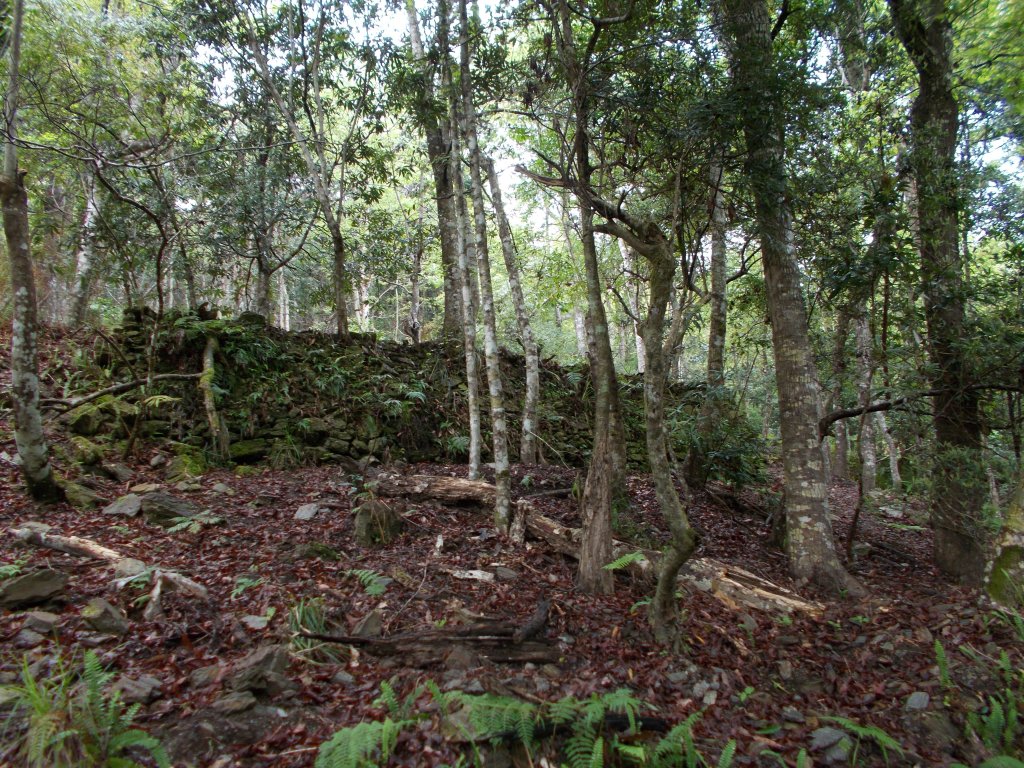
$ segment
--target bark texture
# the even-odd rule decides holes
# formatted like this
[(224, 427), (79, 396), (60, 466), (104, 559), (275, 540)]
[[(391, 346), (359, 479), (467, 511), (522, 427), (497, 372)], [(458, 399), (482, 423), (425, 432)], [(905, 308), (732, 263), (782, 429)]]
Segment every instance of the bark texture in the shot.
[(959, 343), (966, 325), (962, 259), (958, 241), (956, 158), (959, 111), (954, 92), (952, 11), (943, 0), (888, 0), (898, 37), (917, 71), (919, 89), (910, 114), (911, 140), (909, 159), (915, 181), (917, 201), (917, 229), (928, 334), (927, 349), (934, 372), (932, 384), (940, 393), (933, 400), (933, 423), (938, 444), (931, 517), (935, 535), (934, 561), (943, 573), (973, 586), (982, 583), (985, 561), (985, 540), (980, 513), (987, 491), (982, 459), (978, 393), (969, 384), (968, 366)]
[(32, 498), (42, 501), (57, 501), (63, 495), (57, 484), (49, 462), (48, 447), (43, 431), (39, 402), (38, 350), (38, 321), (28, 213), (28, 202), (23, 173), (19, 170), (16, 150), (17, 118), (23, 0), (14, 0), (10, 37), (9, 77), (4, 112), (7, 139), (4, 146), (3, 172), (0, 176), (0, 202), (10, 267), (10, 280), (13, 297), (11, 347), (12, 400), (15, 423), (15, 440), (27, 489)]
[(863, 588), (844, 570), (835, 548), (827, 506), (825, 467), (817, 435), (818, 391), (798, 268), (792, 247), (791, 217), (787, 201), (787, 180), (784, 165), (784, 135), (777, 69), (774, 60), (771, 31), (772, 25), (765, 0), (722, 0), (722, 11), (734, 93), (746, 142), (746, 170), (755, 198), (756, 224), (761, 243), (778, 390), (786, 504), (787, 549), (792, 573), (833, 591), (846, 590), (860, 594)]

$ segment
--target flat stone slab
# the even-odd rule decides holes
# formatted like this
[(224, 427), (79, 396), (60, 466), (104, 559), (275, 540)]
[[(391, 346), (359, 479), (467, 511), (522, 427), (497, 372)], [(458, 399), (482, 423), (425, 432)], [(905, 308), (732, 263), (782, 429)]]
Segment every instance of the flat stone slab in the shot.
[(42, 569), (11, 579), (0, 586), (0, 607), (15, 609), (38, 605), (56, 597), (64, 591), (68, 579), (67, 575), (62, 572), (51, 569)]
[(310, 503), (299, 506), (294, 515), (294, 519), (302, 521), (308, 521), (313, 519), (319, 513), (320, 509), (319, 505), (315, 503)]
[(142, 498), (133, 492), (120, 497), (113, 502), (102, 509), (104, 514), (134, 517), (138, 515), (142, 509)]

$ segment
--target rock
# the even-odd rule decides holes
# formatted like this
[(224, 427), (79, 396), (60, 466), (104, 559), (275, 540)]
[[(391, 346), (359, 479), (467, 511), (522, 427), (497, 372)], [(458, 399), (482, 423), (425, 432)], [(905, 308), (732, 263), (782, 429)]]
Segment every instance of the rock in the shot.
[(215, 701), (212, 706), (215, 710), (224, 714), (231, 714), (245, 711), (252, 708), (257, 705), (257, 700), (250, 690), (240, 690), (228, 693)]
[(174, 484), (174, 489), (179, 492), (194, 492), (202, 489), (201, 483), (197, 480), (183, 480)]
[(476, 668), (481, 666), (481, 660), (478, 654), (465, 646), (461, 645), (457, 645), (446, 655), (444, 663), (446, 668), (453, 670), (467, 670)]
[(780, 676), (785, 682), (791, 679), (793, 675), (793, 667), (791, 662), (787, 660), (782, 660), (778, 662)]
[(73, 450), (75, 460), (81, 464), (87, 466), (91, 466), (101, 464), (103, 459), (103, 449), (98, 445), (90, 440), (86, 437), (79, 435), (73, 435), (70, 439)]
[(26, 614), (23, 628), (44, 635), (52, 633), (54, 631), (59, 620), (59, 616), (53, 613), (44, 611), (33, 611)]
[(133, 471), (129, 468), (122, 464), (116, 463), (102, 465), (103, 469), (109, 477), (121, 483), (126, 483), (130, 481), (134, 475)]
[(800, 711), (795, 708), (790, 706), (787, 706), (783, 708), (781, 713), (784, 720), (793, 723), (804, 723), (806, 719), (804, 715)]
[(172, 527), (177, 522), (176, 518), (193, 517), (200, 511), (195, 504), (162, 491), (157, 491), (142, 496), (141, 509), (147, 522), (156, 525), (166, 528)]
[(107, 635), (123, 635), (129, 630), (130, 624), (120, 609), (102, 598), (93, 598), (82, 610), (81, 615), (86, 624), (96, 631)]
[(136, 679), (123, 675), (115, 683), (113, 688), (121, 693), (122, 701), (127, 704), (147, 704), (161, 697), (161, 689), (162, 684), (160, 680), (150, 675), (144, 675)]
[(385, 545), (391, 542), (401, 531), (404, 525), (403, 520), (391, 506), (379, 500), (371, 500), (359, 506), (355, 511), (355, 538), (362, 546), (371, 547), (379, 544)]
[(120, 497), (113, 502), (102, 509), (103, 514), (133, 517), (138, 515), (142, 508), (142, 498), (133, 492)]
[(845, 732), (837, 728), (825, 726), (817, 729), (811, 735), (811, 742), (809, 747), (812, 752), (825, 750), (838, 744), (844, 739), (849, 740)]
[(145, 572), (147, 567), (144, 562), (133, 558), (122, 558), (114, 562), (113, 569), (113, 573), (116, 579), (127, 578), (137, 576)]
[(44, 642), (45, 638), (43, 635), (30, 629), (24, 628), (18, 632), (13, 641), (14, 647), (22, 649), (30, 649), (36, 647)]
[(264, 692), (271, 697), (294, 686), (285, 674), (290, 663), (287, 645), (269, 645), (257, 649), (233, 665), (227, 677), (226, 687), (231, 690)]
[(67, 424), (69, 430), (75, 434), (86, 437), (95, 435), (103, 428), (104, 416), (98, 407), (90, 403), (73, 409), (63, 416), (62, 420)]
[(929, 693), (918, 691), (911, 694), (908, 698), (905, 704), (905, 709), (908, 711), (919, 711), (927, 709), (930, 702)]
[(270, 453), (271, 443), (267, 439), (259, 438), (247, 440), (235, 442), (230, 445), (229, 452), (231, 460), (240, 463), (254, 463), (266, 457)]
[(212, 488), (214, 492), (230, 496), (234, 496), (236, 492), (232, 488), (226, 484), (221, 482), (217, 482)]
[(352, 633), (358, 637), (371, 638), (382, 637), (383, 619), (382, 613), (378, 610), (374, 609), (364, 616), (356, 625)]
[(294, 519), (302, 521), (308, 521), (313, 519), (317, 515), (320, 510), (319, 504), (314, 503), (309, 503), (299, 506), (294, 515)]
[(212, 685), (220, 679), (222, 670), (221, 664), (214, 664), (196, 669), (189, 674), (189, 682), (192, 687), (197, 688), (203, 688)]
[(149, 463), (150, 467), (156, 469), (164, 466), (169, 462), (166, 456), (158, 453), (154, 455), (151, 459)]
[(142, 483), (131, 487), (130, 492), (138, 494), (148, 494), (160, 490), (163, 486), (158, 483)]
[(338, 670), (332, 677), (331, 682), (340, 685), (351, 685), (355, 683), (355, 679), (353, 675), (343, 670)]
[(251, 629), (256, 631), (265, 629), (268, 626), (270, 619), (267, 615), (258, 616), (249, 614), (241, 617), (241, 622)]
[(56, 597), (62, 593), (67, 583), (67, 577), (64, 573), (50, 569), (42, 569), (9, 580), (0, 585), (0, 607), (16, 609), (42, 604)]
[(60, 480), (59, 484), (64, 492), (68, 503), (80, 510), (90, 510), (105, 504), (107, 500), (91, 489), (81, 484), (67, 480)]
[(510, 581), (518, 578), (518, 572), (503, 566), (497, 566), (493, 568), (493, 572), (498, 581)]

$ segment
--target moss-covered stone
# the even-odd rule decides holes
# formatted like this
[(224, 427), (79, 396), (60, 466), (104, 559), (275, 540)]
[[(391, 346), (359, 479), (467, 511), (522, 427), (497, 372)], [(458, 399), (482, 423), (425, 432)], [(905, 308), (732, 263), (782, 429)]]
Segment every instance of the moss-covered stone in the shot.
[(65, 479), (58, 482), (65, 494), (66, 499), (73, 507), (83, 510), (89, 510), (94, 509), (105, 504), (107, 501), (94, 491), (83, 485)]
[(90, 403), (71, 410), (63, 418), (69, 430), (76, 435), (88, 437), (96, 435), (104, 426), (105, 416), (98, 406)]
[(254, 463), (264, 458), (269, 455), (272, 445), (269, 440), (262, 438), (255, 438), (253, 439), (238, 441), (231, 444), (229, 451), (231, 460), (240, 463)]
[(174, 441), (170, 446), (175, 455), (169, 462), (165, 471), (166, 478), (171, 482), (199, 477), (209, 469), (203, 451), (194, 446)]
[(103, 449), (98, 445), (84, 436), (79, 435), (75, 435), (70, 438), (70, 442), (73, 450), (74, 459), (79, 463), (86, 466), (90, 466), (100, 464), (104, 457)]

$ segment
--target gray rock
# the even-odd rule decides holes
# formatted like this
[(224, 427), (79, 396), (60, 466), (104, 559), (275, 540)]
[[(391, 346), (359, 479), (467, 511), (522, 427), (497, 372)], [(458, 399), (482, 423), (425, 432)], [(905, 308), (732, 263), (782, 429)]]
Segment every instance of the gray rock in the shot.
[(380, 611), (375, 609), (366, 614), (356, 625), (352, 633), (358, 637), (373, 638), (382, 636), (383, 624), (383, 617)]
[(112, 515), (117, 515), (129, 517), (134, 517), (138, 515), (142, 509), (142, 498), (133, 492), (120, 497), (110, 504), (103, 508), (102, 513)]
[(176, 518), (192, 517), (198, 513), (199, 509), (195, 504), (162, 491), (158, 491), (144, 495), (141, 501), (141, 510), (147, 522), (166, 528), (172, 527)]
[(33, 611), (26, 614), (23, 628), (43, 635), (53, 633), (59, 620), (59, 616), (53, 613), (44, 611)]
[(42, 569), (5, 581), (0, 588), (0, 607), (15, 609), (33, 606), (41, 604), (60, 595), (63, 591), (66, 585), (68, 577), (63, 573), (52, 569)]
[(231, 692), (223, 696), (214, 702), (212, 706), (213, 709), (224, 714), (229, 714), (241, 712), (251, 709), (258, 703), (253, 693), (248, 690), (240, 690)]
[(233, 665), (227, 677), (226, 687), (231, 690), (264, 692), (271, 697), (294, 686), (285, 675), (290, 662), (287, 646), (281, 645), (269, 645), (257, 649)]
[(317, 503), (308, 503), (299, 506), (294, 515), (294, 519), (302, 521), (308, 521), (313, 519), (321, 509)]
[(811, 742), (809, 747), (812, 752), (825, 750), (838, 744), (844, 739), (848, 740), (845, 732), (836, 728), (826, 726), (816, 729), (811, 735)]
[(908, 711), (919, 711), (927, 709), (930, 702), (930, 698), (928, 693), (922, 691), (918, 691), (911, 694), (908, 698), (905, 704), (905, 709)]
[(96, 508), (106, 504), (107, 500), (95, 491), (83, 484), (65, 480), (59, 482), (69, 504), (80, 510), (87, 510)]
[(149, 463), (151, 468), (159, 468), (167, 464), (168, 460), (166, 456), (158, 453), (154, 455), (151, 459)]
[(24, 628), (18, 632), (13, 641), (14, 648), (28, 649), (36, 647), (44, 642), (45, 638), (43, 635), (30, 629)]
[(109, 464), (104, 464), (103, 469), (111, 478), (121, 483), (128, 483), (134, 476), (133, 471), (129, 468), (122, 464), (114, 463)]
[(801, 723), (805, 722), (805, 716), (800, 711), (793, 707), (788, 706), (783, 708), (781, 713), (784, 720), (793, 723)]
[(81, 615), (86, 624), (96, 631), (108, 635), (122, 635), (128, 632), (130, 625), (127, 619), (120, 609), (102, 598), (93, 598), (82, 610)]
[(492, 569), (496, 578), (500, 581), (510, 581), (518, 578), (518, 572), (509, 568), (502, 566), (498, 566)]
[(196, 669), (189, 674), (189, 682), (192, 687), (197, 688), (203, 688), (211, 685), (218, 681), (221, 675), (222, 669), (221, 665), (214, 664)]
[(355, 683), (355, 679), (353, 675), (343, 670), (338, 670), (332, 677), (332, 683), (340, 685), (351, 685)]
[(162, 685), (161, 680), (149, 675), (144, 675), (136, 679), (123, 675), (117, 681), (114, 685), (114, 689), (120, 692), (122, 700), (127, 704), (147, 704), (162, 696), (160, 689)]
[(236, 492), (231, 487), (226, 484), (222, 482), (218, 482), (211, 488), (214, 492), (230, 496), (234, 496)]

